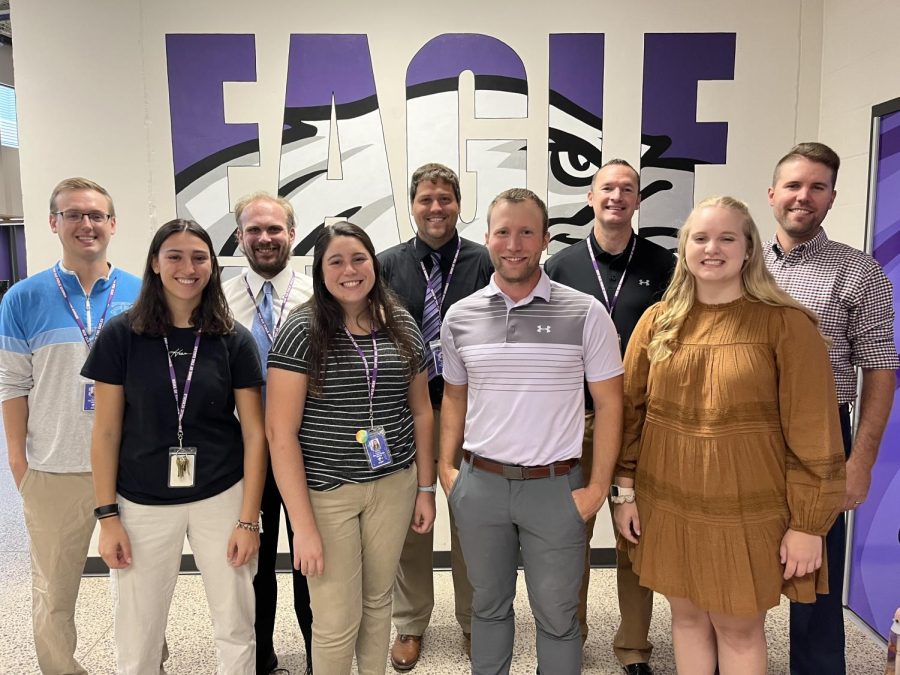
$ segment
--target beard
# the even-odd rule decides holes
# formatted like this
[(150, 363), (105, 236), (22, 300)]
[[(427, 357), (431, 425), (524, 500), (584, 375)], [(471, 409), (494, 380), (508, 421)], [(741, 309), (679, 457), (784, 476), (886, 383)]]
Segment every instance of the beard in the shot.
[(250, 255), (247, 255), (248, 264), (252, 270), (261, 276), (268, 278), (276, 275), (284, 269), (287, 265), (291, 255), (290, 247), (287, 246), (280, 249), (270, 249), (277, 252), (274, 258), (268, 259), (260, 259), (257, 255), (256, 249), (251, 249)]

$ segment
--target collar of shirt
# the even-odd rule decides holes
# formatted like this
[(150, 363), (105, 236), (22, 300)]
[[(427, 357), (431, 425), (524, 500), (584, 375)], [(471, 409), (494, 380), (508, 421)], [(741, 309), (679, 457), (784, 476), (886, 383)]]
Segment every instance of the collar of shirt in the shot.
[(776, 237), (766, 243), (765, 246), (772, 249), (778, 259), (801, 259), (813, 256), (822, 250), (827, 244), (829, 240), (824, 228), (821, 228), (819, 232), (809, 241), (799, 244), (786, 253)]
[(624, 249), (620, 253), (612, 254), (605, 251), (599, 244), (595, 236), (593, 228), (591, 228), (589, 235), (589, 240), (598, 262), (611, 267), (624, 266), (628, 259), (631, 247), (635, 245), (634, 240), (636, 236), (633, 230), (629, 239)]
[(537, 297), (542, 299), (547, 302), (550, 300), (551, 288), (550, 280), (546, 273), (541, 268), (540, 273), (540, 277), (536, 286), (524, 299), (515, 302), (504, 293), (495, 282), (496, 271), (491, 277), (489, 283), (483, 291), (484, 298), (498, 295), (504, 299), (508, 309), (529, 304)]
[[(83, 289), (79, 280), (75, 272), (66, 268), (61, 260), (57, 264), (57, 268), (60, 273), (69, 276), (65, 277), (61, 277), (61, 279), (70, 278), (74, 280), (76, 287), (88, 295), (92, 294), (95, 288), (87, 289)], [(97, 288), (102, 288), (104, 283), (105, 285), (111, 281), (112, 275), (115, 269), (111, 263), (107, 262), (108, 269), (106, 276), (98, 278), (94, 285)], [(101, 286), (97, 287), (98, 282)]]
[(455, 255), (459, 234), (456, 230), (453, 237), (436, 251), (430, 247), (416, 235), (414, 239), (414, 250), (413, 254), (415, 259), (425, 264), (426, 268), (430, 270), (430, 255), (434, 252), (438, 253), (443, 264), (450, 264), (447, 262), (452, 260)]
[(289, 264), (276, 275), (270, 279), (265, 278), (248, 267), (245, 271), (245, 277), (255, 300), (260, 298), (263, 284), (267, 281), (271, 281), (273, 288), (273, 299), (277, 297), (278, 304), (289, 285), (293, 270)]

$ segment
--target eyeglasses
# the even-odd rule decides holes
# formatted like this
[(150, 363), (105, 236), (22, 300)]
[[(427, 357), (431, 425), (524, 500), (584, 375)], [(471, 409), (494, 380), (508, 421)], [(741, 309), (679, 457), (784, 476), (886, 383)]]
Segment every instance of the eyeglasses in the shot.
[(54, 215), (62, 216), (65, 221), (71, 223), (80, 223), (86, 216), (93, 224), (101, 224), (106, 222), (112, 215), (100, 212), (82, 212), (74, 210), (67, 210), (65, 211), (54, 212)]

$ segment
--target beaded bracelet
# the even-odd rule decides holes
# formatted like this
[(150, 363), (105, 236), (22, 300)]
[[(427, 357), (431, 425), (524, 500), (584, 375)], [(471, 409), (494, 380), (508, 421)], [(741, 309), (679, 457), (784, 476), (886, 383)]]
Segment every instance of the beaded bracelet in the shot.
[(261, 533), (261, 527), (259, 522), (249, 522), (238, 520), (236, 526), (237, 529), (241, 529), (257, 533)]

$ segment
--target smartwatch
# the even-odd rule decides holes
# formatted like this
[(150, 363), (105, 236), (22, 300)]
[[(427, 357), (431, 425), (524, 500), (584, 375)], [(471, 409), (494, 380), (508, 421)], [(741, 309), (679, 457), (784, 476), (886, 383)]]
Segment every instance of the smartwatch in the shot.
[(635, 499), (635, 492), (634, 488), (626, 488), (613, 484), (610, 487), (610, 502), (613, 504), (634, 503)]

